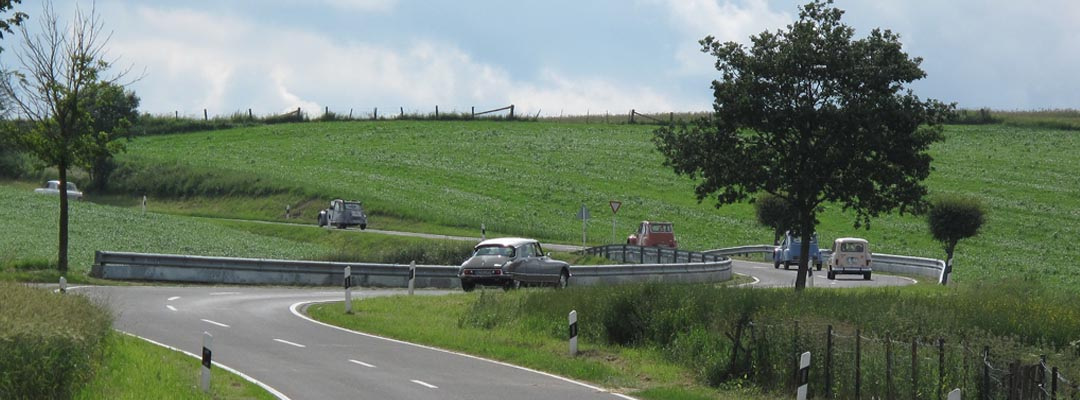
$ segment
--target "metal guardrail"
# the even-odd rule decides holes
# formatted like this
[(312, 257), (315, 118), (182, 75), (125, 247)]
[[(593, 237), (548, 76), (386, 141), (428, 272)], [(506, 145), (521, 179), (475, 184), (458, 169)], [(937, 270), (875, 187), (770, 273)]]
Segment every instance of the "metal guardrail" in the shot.
[[(945, 268), (945, 262), (938, 259), (878, 253), (872, 253), (871, 269), (888, 272), (933, 277), (937, 277), (939, 284), (942, 280)], [(772, 261), (772, 251), (777, 246), (769, 245), (752, 245), (704, 251), (703, 253), (708, 254), (732, 256), (747, 256), (757, 253), (764, 254), (765, 261)], [(822, 260), (827, 260), (831, 254), (831, 250), (820, 250)]]
[(687, 263), (702, 262), (719, 262), (727, 259), (726, 255), (718, 254), (709, 254), (702, 252), (695, 252), (670, 248), (656, 247), (649, 247), (621, 244), (623, 245), (609, 245), (593, 247), (582, 250), (581, 253), (600, 256), (625, 263), (640, 264), (650, 263), (659, 264), (669, 264), (683, 261)]
[[(331, 262), (154, 254), (97, 251), (90, 275), (102, 279), (238, 284), (269, 284), (331, 286), (344, 285), (343, 271), (346, 266), (351, 267), (354, 286), (406, 287), (408, 283), (409, 265), (393, 264)], [(731, 260), (725, 257), (715, 257), (708, 262), (606, 265), (588, 266), (571, 266), (571, 286), (655, 281), (664, 282), (718, 282), (731, 279)], [(460, 287), (456, 266), (417, 265), (415, 287), (453, 288)]]

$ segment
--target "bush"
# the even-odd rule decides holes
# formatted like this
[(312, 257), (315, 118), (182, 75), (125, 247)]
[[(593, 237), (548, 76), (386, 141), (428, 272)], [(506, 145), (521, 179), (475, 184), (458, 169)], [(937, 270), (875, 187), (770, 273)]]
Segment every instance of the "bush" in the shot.
[(92, 304), (86, 297), (59, 295), (49, 291), (6, 282), (0, 282), (0, 372), (0, 399), (70, 398), (93, 374), (96, 366), (103, 359), (102, 346), (111, 328), (111, 316), (105, 308)]

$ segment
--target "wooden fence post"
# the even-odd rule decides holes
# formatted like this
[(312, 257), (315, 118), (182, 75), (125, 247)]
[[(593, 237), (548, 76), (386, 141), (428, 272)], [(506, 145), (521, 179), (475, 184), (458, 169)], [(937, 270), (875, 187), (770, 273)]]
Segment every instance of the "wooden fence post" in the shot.
[(824, 384), (825, 388), (826, 398), (833, 398), (832, 391), (832, 370), (833, 348), (833, 326), (828, 324), (827, 329), (825, 364), (825, 380)]
[(515, 107), (512, 103), (510, 106), (510, 119), (513, 120), (514, 118)]
[(917, 338), (913, 338), (911, 344), (911, 364), (912, 396), (912, 400), (917, 400), (918, 396), (918, 357), (917, 355), (918, 351), (917, 342)]
[(251, 108), (248, 109), (249, 119), (253, 119), (253, 115), (252, 110)]
[(439, 117), (439, 109), (437, 104), (435, 107), (435, 119), (438, 119)]
[(937, 397), (939, 400), (943, 400), (944, 392), (945, 366), (945, 342), (944, 338), (939, 338), (938, 342), (939, 360), (939, 381), (937, 389)]
[(982, 390), (980, 398), (984, 400), (990, 400), (990, 375), (989, 354), (990, 350), (989, 346), (985, 346), (983, 353), (983, 369)]
[(178, 120), (179, 119), (178, 115), (178, 111), (174, 111), (174, 119)]
[(797, 382), (799, 369), (798, 364), (800, 355), (799, 350), (798, 344), (799, 328), (799, 321), (795, 320), (793, 328), (793, 334), (792, 351), (789, 353), (793, 355), (792, 362), (792, 371), (791, 380), (794, 387), (796, 382)]
[(632, 124), (634, 123), (634, 118), (635, 110), (633, 109), (631, 109), (629, 115), (629, 123)]
[(856, 329), (855, 334), (855, 399), (857, 400), (861, 398), (861, 334), (859, 329)]
[(475, 118), (475, 106), (471, 106), (471, 114), (470, 118)]
[(377, 120), (378, 118), (378, 109), (379, 108), (375, 107), (373, 113), (373, 120)]
[(893, 356), (891, 346), (891, 333), (887, 332), (885, 338), (886, 364), (886, 399), (891, 400), (895, 399), (893, 375)]
[(208, 121), (208, 113), (207, 109), (204, 108), (204, 121)]

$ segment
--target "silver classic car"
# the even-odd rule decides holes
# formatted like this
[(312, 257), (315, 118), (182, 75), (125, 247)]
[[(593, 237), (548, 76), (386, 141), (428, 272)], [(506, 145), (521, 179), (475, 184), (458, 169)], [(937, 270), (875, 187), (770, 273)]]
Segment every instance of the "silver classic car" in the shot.
[(366, 229), (367, 225), (367, 217), (360, 202), (354, 201), (348, 201), (336, 199), (330, 202), (330, 207), (319, 212), (318, 219), (318, 224), (320, 227), (325, 226), (335, 226), (342, 229), (352, 226), (357, 226), (362, 230)]
[(542, 284), (553, 285), (558, 288), (567, 287), (571, 275), (568, 263), (553, 259), (543, 252), (539, 242), (533, 239), (515, 238), (501, 238), (486, 240), (476, 245), (472, 256), (461, 265), (458, 274), (463, 290), (472, 291), (477, 285), (498, 286), (509, 289), (531, 284)]
[[(49, 180), (40, 188), (36, 188), (33, 192), (40, 194), (60, 195), (60, 182), (57, 180)], [(69, 181), (70, 182), (66, 182), (66, 193), (68, 198), (82, 200), (83, 196), (83, 192), (79, 191), (74, 183)]]

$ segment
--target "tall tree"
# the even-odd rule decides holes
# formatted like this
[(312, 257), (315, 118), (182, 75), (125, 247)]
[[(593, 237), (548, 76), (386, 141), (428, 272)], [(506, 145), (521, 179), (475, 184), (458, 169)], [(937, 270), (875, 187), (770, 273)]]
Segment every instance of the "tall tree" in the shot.
[[(840, 22), (843, 11), (831, 6), (831, 1), (815, 1), (800, 7), (799, 19), (784, 29), (751, 36), (749, 48), (734, 42), (720, 43), (710, 36), (700, 41), (703, 52), (713, 55), (722, 78), (713, 82), (714, 112), (711, 116), (656, 130), (654, 140), (669, 167), (700, 181), (694, 190), (699, 201), (714, 195), (718, 206), (743, 201), (754, 193), (765, 192), (786, 200), (795, 216), (791, 229), (809, 244), (819, 214), (826, 203), (838, 203), (855, 214), (855, 227), (868, 225), (871, 218), (897, 209), (902, 213), (923, 209), (926, 190), (921, 182), (929, 175), (931, 158), (926, 152), (930, 144), (941, 139), (941, 125), (953, 107), (934, 100), (921, 100), (905, 85), (924, 77), (919, 58), (910, 58), (903, 50), (897, 34), (876, 28), (866, 38), (854, 39), (854, 29)], [(795, 290), (805, 288), (809, 246), (802, 246)]]
[(109, 175), (114, 168), (113, 155), (124, 151), (126, 147), (122, 139), (129, 139), (129, 129), (138, 117), (138, 108), (140, 100), (134, 92), (128, 91), (121, 85), (108, 82), (96, 82), (87, 86), (83, 92), (83, 109), (87, 110), (92, 121), (89, 145), (85, 152), (85, 157), (79, 164), (90, 172), (92, 189), (104, 189)]
[(927, 218), (929, 228), (934, 239), (942, 244), (947, 256), (945, 268), (942, 274), (941, 284), (946, 285), (952, 270), (955, 248), (960, 240), (977, 235), (986, 218), (984, 208), (978, 199), (953, 195), (936, 197), (931, 203)]
[[(61, 187), (66, 187), (68, 170), (92, 148), (92, 119), (82, 100), (83, 89), (101, 80), (101, 75), (109, 69), (110, 63), (104, 59), (108, 36), (102, 36), (102, 23), (93, 9), (87, 14), (77, 7), (71, 25), (62, 25), (50, 2), (45, 1), (42, 7), (39, 32), (31, 35), (23, 24), (20, 29), (23, 39), (21, 47), (14, 51), (17, 64), (14, 69), (4, 68), (4, 79), (0, 80), (0, 92), (6, 102), (13, 105), (12, 111), (30, 127), (18, 137), (29, 152), (49, 165), (57, 168)], [(68, 267), (68, 224), (69, 216), (67, 196), (61, 195), (59, 199), (58, 268), (61, 274), (66, 274)], [(115, 83), (125, 74), (121, 73), (105, 82)]]

